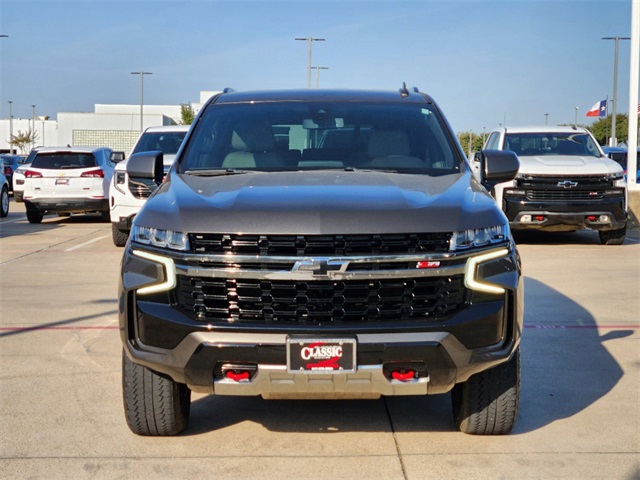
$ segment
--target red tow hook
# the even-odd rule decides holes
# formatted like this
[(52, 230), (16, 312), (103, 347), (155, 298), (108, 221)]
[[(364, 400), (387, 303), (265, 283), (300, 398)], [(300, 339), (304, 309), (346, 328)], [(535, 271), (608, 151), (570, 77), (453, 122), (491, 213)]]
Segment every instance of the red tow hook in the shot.
[(249, 380), (250, 378), (250, 374), (248, 371), (244, 371), (228, 370), (225, 374), (226, 378), (235, 381)]
[(396, 380), (403, 381), (407, 381), (411, 380), (415, 378), (415, 371), (413, 370), (396, 370), (391, 372), (391, 377)]

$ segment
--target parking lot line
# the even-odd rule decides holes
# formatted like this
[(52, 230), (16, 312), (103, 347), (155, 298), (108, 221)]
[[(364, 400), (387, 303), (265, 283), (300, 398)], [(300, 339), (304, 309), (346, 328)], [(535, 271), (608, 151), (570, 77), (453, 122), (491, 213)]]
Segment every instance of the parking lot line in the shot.
[(76, 245), (65, 250), (63, 251), (67, 252), (70, 252), (76, 250), (93, 243), (99, 241), (108, 237), (108, 234), (104, 236), (98, 237), (94, 239), (88, 241), (81, 244)]

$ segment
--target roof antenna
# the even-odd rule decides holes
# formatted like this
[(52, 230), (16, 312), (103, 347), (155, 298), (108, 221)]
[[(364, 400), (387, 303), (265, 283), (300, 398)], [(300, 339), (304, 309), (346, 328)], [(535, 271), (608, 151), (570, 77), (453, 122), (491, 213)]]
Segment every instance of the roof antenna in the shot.
[(402, 87), (399, 91), (401, 95), (402, 98), (407, 97), (409, 96), (409, 92), (406, 86), (406, 82), (403, 82), (403, 86)]

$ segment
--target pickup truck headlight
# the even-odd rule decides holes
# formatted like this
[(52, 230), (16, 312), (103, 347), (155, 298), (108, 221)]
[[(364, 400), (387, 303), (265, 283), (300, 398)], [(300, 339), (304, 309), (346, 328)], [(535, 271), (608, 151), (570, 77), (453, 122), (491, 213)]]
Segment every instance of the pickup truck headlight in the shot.
[(131, 232), (132, 241), (142, 244), (182, 251), (189, 251), (190, 247), (187, 233), (181, 232), (134, 225)]
[(126, 183), (126, 172), (116, 171), (113, 177), (114, 187), (119, 191), (125, 195), (125, 191), (124, 191)]
[(471, 229), (462, 231), (454, 232), (450, 242), (450, 250), (457, 251), (470, 249), (475, 247), (479, 247), (502, 243), (510, 239), (510, 230), (507, 224), (477, 229)]

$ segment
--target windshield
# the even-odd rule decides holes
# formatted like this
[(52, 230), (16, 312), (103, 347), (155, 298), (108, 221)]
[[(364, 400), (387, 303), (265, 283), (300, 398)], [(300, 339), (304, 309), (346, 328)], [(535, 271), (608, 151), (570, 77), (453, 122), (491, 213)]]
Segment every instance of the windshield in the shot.
[(187, 132), (185, 131), (178, 131), (174, 132), (146, 132), (144, 133), (135, 147), (133, 153), (152, 151), (161, 151), (165, 154), (175, 155), (177, 152)]
[(431, 105), (349, 102), (264, 102), (249, 104), (211, 105), (202, 115), (181, 159), (180, 173), (215, 174), (215, 170), (272, 171), (311, 169), (367, 169), (391, 171), (402, 173), (425, 173), (435, 175), (459, 173), (462, 161), (457, 148), (438, 112)]
[(505, 138), (505, 149), (513, 151), (519, 156), (563, 155), (576, 156), (585, 156), (600, 157), (602, 156), (598, 147), (590, 135), (583, 133), (543, 133), (535, 133), (507, 134)]
[(31, 165), (33, 168), (46, 169), (73, 169), (88, 168), (97, 166), (96, 160), (93, 154), (89, 153), (73, 153), (69, 152), (67, 153), (37, 154)]

